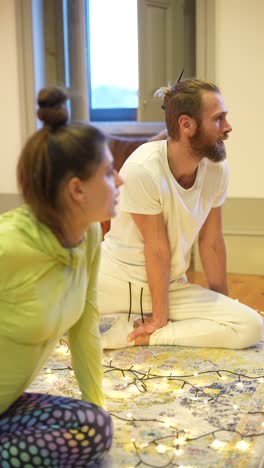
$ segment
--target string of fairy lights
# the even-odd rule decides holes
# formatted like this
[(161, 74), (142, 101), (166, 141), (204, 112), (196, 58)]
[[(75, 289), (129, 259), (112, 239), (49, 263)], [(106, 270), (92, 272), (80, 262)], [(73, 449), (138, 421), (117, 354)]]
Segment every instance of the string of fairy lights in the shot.
[[(199, 384), (192, 383), (201, 376), (213, 374), (217, 376), (220, 381), (230, 384), (230, 378), (233, 378), (232, 382), (238, 391), (242, 391), (249, 382), (256, 381), (260, 384), (264, 384), (264, 375), (252, 376), (226, 369), (216, 369), (185, 374), (178, 374), (171, 372), (167, 374), (160, 374), (153, 372), (151, 365), (145, 371), (136, 369), (133, 365), (128, 367), (115, 366), (111, 359), (108, 364), (104, 363), (105, 374), (114, 373), (120, 374), (121, 388), (125, 390), (130, 389), (140, 393), (146, 393), (151, 385), (157, 381), (162, 382), (165, 386), (173, 383), (177, 387), (174, 394), (183, 394), (187, 389), (186, 398), (208, 405), (213, 404), (223, 405), (232, 408), (236, 416), (243, 415), (261, 415), (263, 420), (259, 425), (259, 432), (251, 432), (243, 433), (231, 427), (221, 427), (199, 435), (192, 435), (191, 431), (177, 427), (167, 420), (158, 419), (138, 418), (134, 417), (132, 413), (127, 413), (125, 417), (111, 412), (113, 418), (124, 421), (129, 425), (153, 423), (166, 430), (166, 434), (147, 441), (143, 441), (132, 438), (130, 442), (137, 459), (137, 463), (126, 468), (136, 468), (142, 466), (153, 468), (179, 467), (183, 468), (184, 464), (178, 463), (179, 458), (194, 441), (203, 439), (208, 441), (209, 447), (218, 451), (232, 446), (237, 451), (248, 451), (251, 447), (251, 442), (253, 438), (264, 436), (264, 412), (260, 410), (247, 412), (227, 399), (210, 394), (210, 386), (207, 393)], [(163, 456), (161, 464), (151, 464), (148, 459), (152, 450)], [(70, 351), (67, 342), (62, 339), (56, 351), (65, 355)], [(46, 370), (49, 380), (53, 372), (68, 370), (73, 372), (71, 365)], [(231, 434), (235, 437), (236, 442), (224, 440)]]
[[(155, 468), (161, 468), (169, 466), (183, 466), (174, 461), (184, 453), (184, 446), (188, 443), (201, 439), (211, 439), (210, 447), (217, 450), (227, 448), (229, 442), (217, 438), (217, 434), (225, 434), (229, 433), (238, 436), (239, 440), (234, 444), (234, 448), (241, 451), (246, 451), (250, 449), (250, 442), (244, 439), (250, 439), (254, 437), (259, 437), (264, 435), (264, 421), (262, 425), (263, 430), (258, 433), (241, 433), (240, 431), (223, 427), (197, 436), (192, 437), (186, 429), (178, 429), (166, 421), (159, 420), (154, 418), (152, 419), (135, 418), (129, 413), (124, 417), (112, 413), (109, 414), (113, 417), (128, 423), (145, 422), (152, 422), (157, 423), (171, 430), (171, 433), (164, 436), (155, 438), (146, 443), (137, 443), (135, 439), (131, 438), (131, 443), (133, 444), (138, 460), (137, 464), (128, 468), (135, 468), (141, 465), (146, 465)], [(161, 454), (169, 453), (169, 461), (161, 465), (155, 465), (148, 463), (144, 458), (147, 448), (155, 446), (157, 452)], [(246, 413), (250, 415), (255, 413)], [(264, 412), (256, 412), (260, 413), (264, 414)]]
[[(178, 382), (180, 385), (176, 391), (179, 393), (183, 393), (185, 386), (190, 386), (194, 393), (194, 398), (201, 396), (207, 397), (205, 402), (213, 401), (226, 406), (233, 406), (234, 409), (238, 409), (237, 405), (233, 405), (227, 402), (222, 402), (218, 398), (206, 393), (203, 389), (187, 380), (187, 378), (196, 378), (202, 375), (216, 374), (220, 380), (225, 381), (228, 375), (237, 377), (236, 386), (239, 388), (243, 388), (244, 384), (241, 379), (256, 380), (264, 384), (264, 375), (254, 377), (241, 373), (224, 369), (203, 371), (185, 375), (175, 375), (171, 372), (169, 375), (161, 374), (156, 374), (151, 371), (152, 367), (150, 366), (145, 372), (134, 369), (133, 365), (128, 368), (122, 368), (112, 365), (112, 361), (111, 359), (108, 365), (104, 365), (106, 374), (110, 372), (117, 372), (121, 373), (125, 388), (130, 386), (135, 385), (139, 392), (143, 393), (147, 391), (147, 382), (158, 379), (163, 379), (166, 383), (173, 382)], [(129, 375), (133, 378), (128, 382)]]

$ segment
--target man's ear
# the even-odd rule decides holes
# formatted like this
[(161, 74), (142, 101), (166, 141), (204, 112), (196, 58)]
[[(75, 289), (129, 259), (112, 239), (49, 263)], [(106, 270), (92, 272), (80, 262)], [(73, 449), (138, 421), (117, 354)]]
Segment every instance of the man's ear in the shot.
[(187, 115), (181, 115), (178, 120), (178, 123), (181, 133), (189, 137), (192, 137), (195, 133), (197, 128), (197, 124), (195, 120)]
[(82, 201), (84, 193), (82, 181), (77, 177), (72, 177), (68, 182), (67, 184), (68, 192), (72, 200), (79, 202)]

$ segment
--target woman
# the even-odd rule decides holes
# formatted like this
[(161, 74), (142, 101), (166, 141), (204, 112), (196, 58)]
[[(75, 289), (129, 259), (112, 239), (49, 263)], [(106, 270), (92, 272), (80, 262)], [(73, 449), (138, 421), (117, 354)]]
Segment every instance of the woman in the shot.
[[(98, 459), (110, 448), (112, 440), (112, 426), (110, 417), (103, 408), (101, 352), (96, 295), (97, 272), (100, 252), (101, 232), (99, 223), (115, 215), (115, 206), (121, 180), (113, 168), (113, 160), (103, 134), (97, 129), (90, 126), (67, 125), (68, 115), (66, 105), (67, 95), (59, 88), (48, 88), (40, 91), (38, 98), (38, 117), (45, 124), (27, 142), (20, 156), (17, 169), (18, 183), (26, 205), (0, 216), (0, 258), (1, 264), (0, 287), (0, 467), (32, 467), (36, 466), (63, 467), (86, 466)], [(82, 400), (24, 392), (47, 360), (59, 339), (67, 330), (73, 367), (82, 395)]]

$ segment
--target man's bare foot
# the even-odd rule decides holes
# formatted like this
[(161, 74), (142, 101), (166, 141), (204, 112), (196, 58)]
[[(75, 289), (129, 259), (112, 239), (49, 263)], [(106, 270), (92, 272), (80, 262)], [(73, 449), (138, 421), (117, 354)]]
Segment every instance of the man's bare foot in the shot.
[(130, 347), (135, 345), (135, 341), (128, 341), (128, 336), (134, 329), (132, 321), (128, 322), (126, 315), (120, 314), (109, 330), (106, 331), (101, 337), (101, 341), (103, 349), (116, 349)]

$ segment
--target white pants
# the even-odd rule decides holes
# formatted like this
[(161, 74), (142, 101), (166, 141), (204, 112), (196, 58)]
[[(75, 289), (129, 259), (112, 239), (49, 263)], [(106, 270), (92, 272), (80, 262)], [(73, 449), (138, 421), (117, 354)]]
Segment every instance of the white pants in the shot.
[[(169, 321), (167, 325), (156, 331), (150, 336), (150, 345), (171, 345), (241, 349), (254, 345), (261, 340), (263, 331), (263, 319), (255, 310), (226, 296), (187, 282), (173, 285), (169, 292)], [(99, 272), (98, 304), (100, 315), (121, 313), (128, 314), (129, 308), (132, 314), (140, 314), (142, 308), (144, 315), (152, 314), (152, 306), (151, 297), (148, 286), (142, 288), (136, 285), (131, 285), (131, 290), (128, 282), (117, 279)]]

